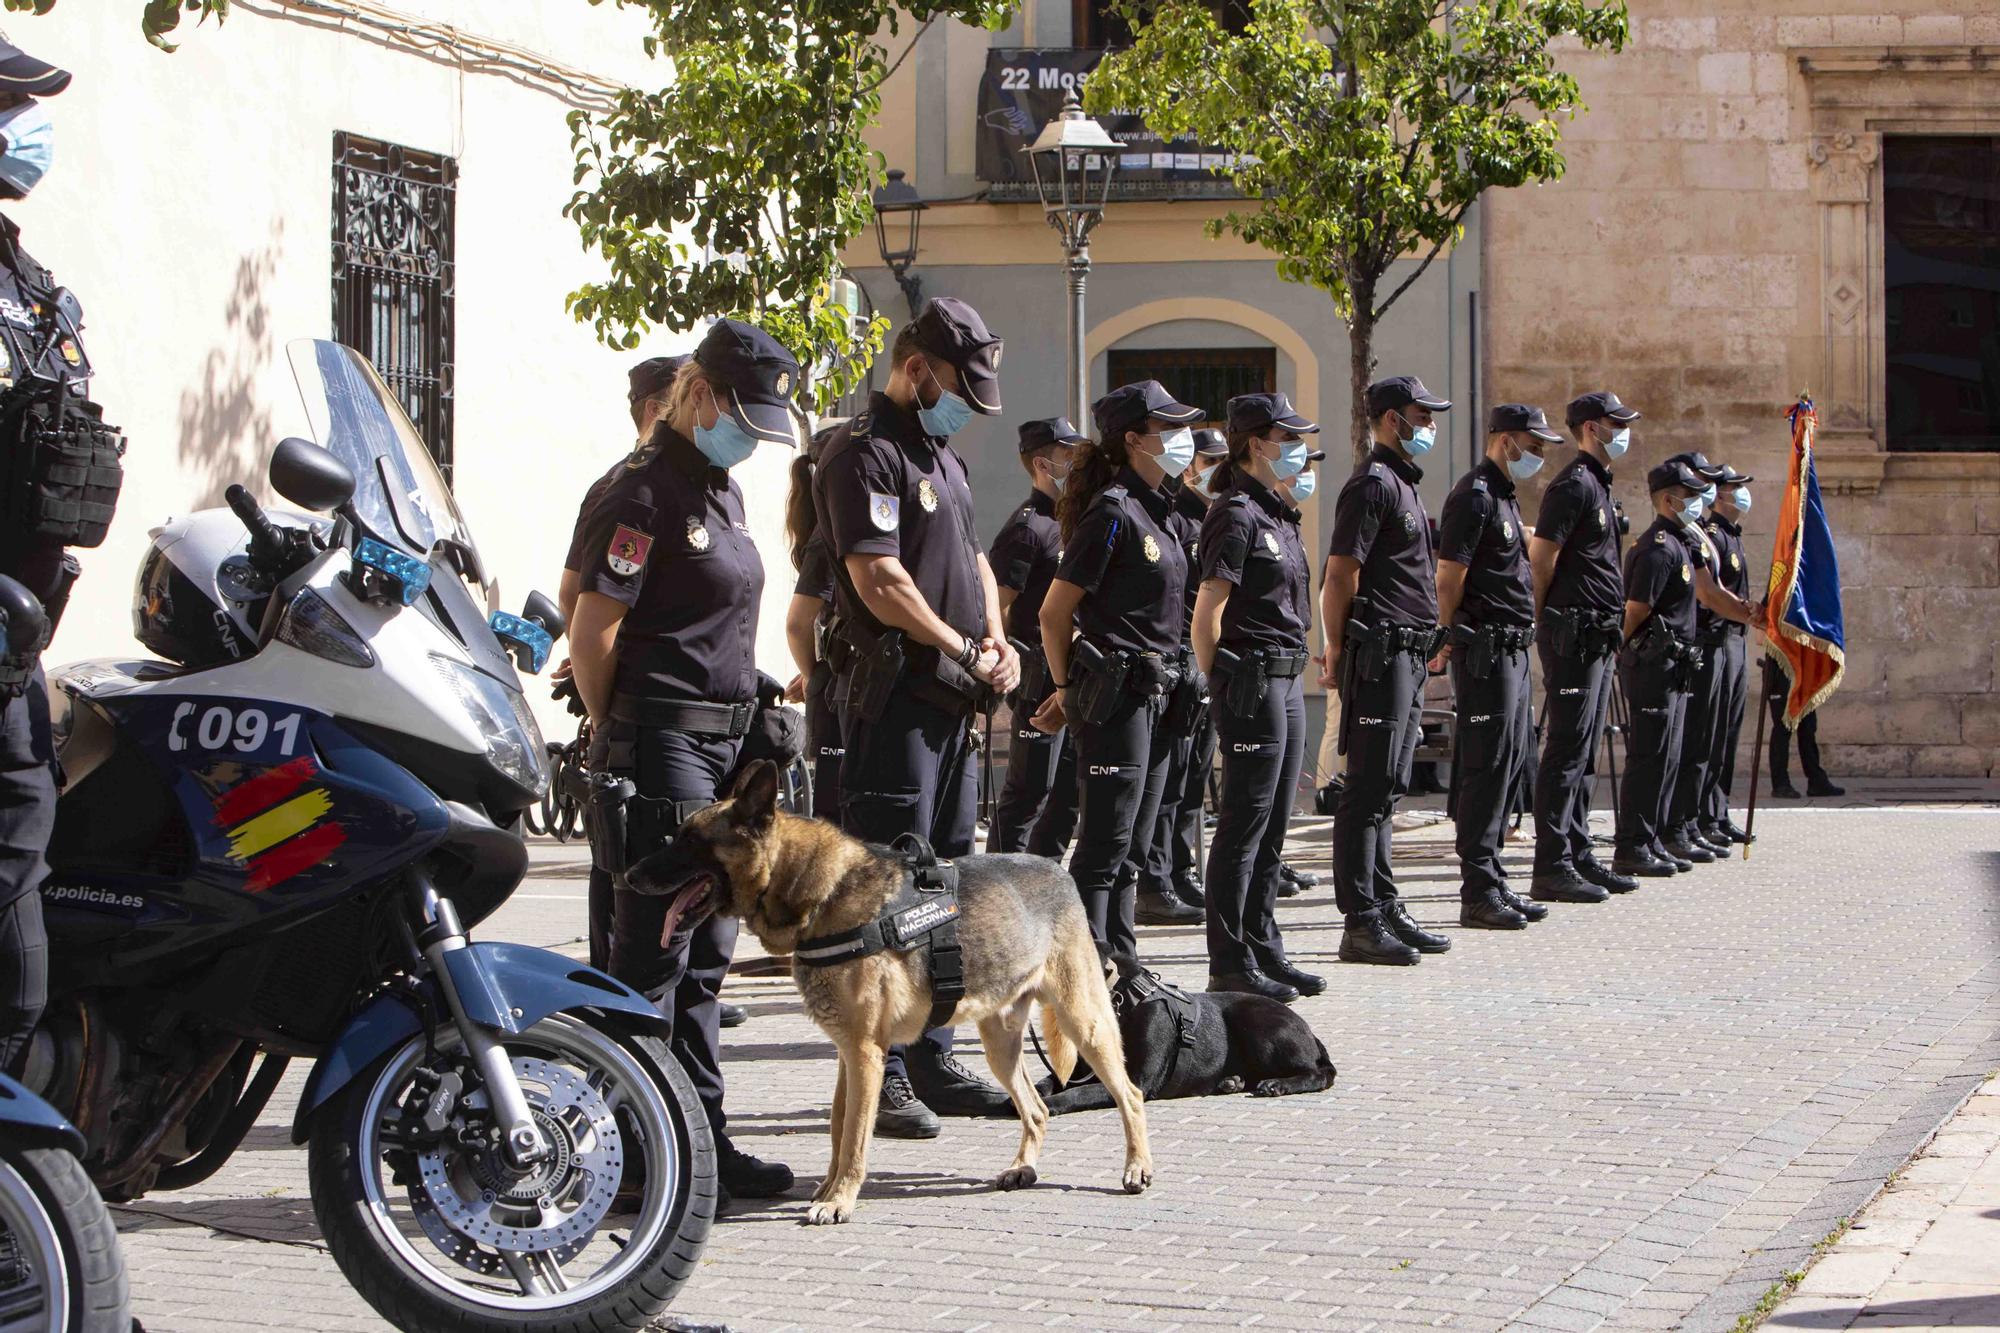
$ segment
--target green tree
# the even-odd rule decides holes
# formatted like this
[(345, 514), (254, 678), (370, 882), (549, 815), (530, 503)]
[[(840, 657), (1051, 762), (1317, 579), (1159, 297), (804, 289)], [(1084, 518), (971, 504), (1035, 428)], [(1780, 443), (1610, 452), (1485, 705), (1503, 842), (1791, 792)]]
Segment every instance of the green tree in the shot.
[[(176, 29), (186, 13), (198, 14), (202, 22), (212, 15), (219, 22), (226, 18), (231, 0), (144, 0), (140, 15), (143, 32), (147, 40), (165, 51), (171, 52), (177, 48), (167, 40), (167, 35)], [(58, 0), (3, 0), (6, 12), (48, 14), (54, 7)]]
[[(787, 346), (807, 369), (811, 399), (822, 409), (859, 381), (880, 347), (889, 322), (879, 315), (859, 329), (830, 301), (843, 247), (872, 222), (870, 199), (882, 163), (863, 137), (879, 113), (881, 85), (928, 25), (941, 19), (1002, 27), (1013, 0), (678, 0), (616, 0), (648, 9), (654, 29), (644, 42), (648, 56), (672, 63), (664, 88), (626, 90), (607, 114), (571, 113), (578, 190), (564, 211), (609, 269), (607, 277), (570, 294), (569, 309), (607, 344), (631, 349), (651, 326), (684, 332), (710, 317), (731, 316), (753, 321)], [(910, 22), (921, 26), (903, 43), (897, 37)]]
[[(1352, 421), (1356, 459), (1366, 452), (1365, 388), (1375, 373), (1373, 334), (1385, 312), (1462, 232), (1463, 217), (1484, 190), (1558, 179), (1564, 171), (1559, 122), (1582, 106), (1575, 81), (1559, 69), (1550, 44), (1568, 36), (1588, 48), (1621, 49), (1629, 30), (1622, 0), (1250, 0), (1251, 21), (1240, 35), (1225, 32), (1206, 0), (1118, 0), (1137, 40), (1105, 58), (1086, 82), (1086, 103), (1092, 110), (1134, 110), (1161, 134), (1192, 133), (1200, 142), (1241, 155), (1231, 177), (1246, 197), (1259, 203), (1210, 222), (1210, 235), (1232, 233), (1275, 253), (1281, 277), (1325, 289), (1351, 330)], [(1400, 283), (1387, 288), (1391, 264), (1408, 252), (1421, 256)]]

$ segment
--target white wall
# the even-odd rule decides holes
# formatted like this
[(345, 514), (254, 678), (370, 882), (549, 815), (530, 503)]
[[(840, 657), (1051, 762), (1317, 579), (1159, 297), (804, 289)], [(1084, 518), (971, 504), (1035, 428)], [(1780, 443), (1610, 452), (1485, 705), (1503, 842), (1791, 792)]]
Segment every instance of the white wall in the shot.
[[(389, 46), (375, 36), (300, 22), (266, 0), (237, 4), (225, 26), (184, 27), (176, 55), (158, 53), (139, 36), (137, 0), (69, 0), (44, 18), (14, 18), (9, 33), (29, 51), (75, 72), (73, 85), (49, 104), (57, 125), (57, 163), (32, 199), (7, 210), (24, 227), (24, 245), (82, 299), (98, 399), (131, 439), (124, 496), (110, 539), (92, 552), (51, 660), (136, 653), (129, 622), (130, 585), (151, 526), (173, 513), (214, 503), (232, 480), (261, 491), (264, 460), (276, 439), (306, 429), (282, 350), (289, 339), (330, 336), (332, 137), (340, 129), (458, 157), (455, 459), (459, 497), (511, 610), (532, 587), (554, 593), (582, 489), (632, 443), (624, 370), (639, 357), (686, 349), (693, 337), (654, 336), (638, 353), (608, 352), (563, 310), (564, 295), (602, 272), (560, 210), (572, 192), (567, 103), (543, 90)], [(624, 82), (665, 77), (642, 54), (643, 16), (611, 6), (399, 0), (399, 6)], [(762, 665), (788, 680), (781, 614), (792, 583), (781, 535), (786, 451), (767, 447), (737, 470), (769, 572), (759, 638)], [(568, 730), (551, 707), (542, 716), (552, 735)]]

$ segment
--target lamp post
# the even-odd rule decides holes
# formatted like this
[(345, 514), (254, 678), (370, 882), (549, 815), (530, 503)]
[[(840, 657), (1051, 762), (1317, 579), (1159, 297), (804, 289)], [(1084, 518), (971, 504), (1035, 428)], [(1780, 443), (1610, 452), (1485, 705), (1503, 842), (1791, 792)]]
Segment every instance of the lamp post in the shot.
[(1085, 327), (1085, 287), (1090, 266), (1088, 235), (1104, 215), (1118, 144), (1098, 122), (1085, 116), (1075, 94), (1069, 96), (1058, 118), (1046, 125), (1033, 145), (1027, 149), (1040, 201), (1050, 225), (1057, 231), (1065, 251), (1068, 292), (1069, 387), (1072, 422), (1089, 421)]
[[(885, 183), (871, 195), (879, 253), (904, 294), (913, 319), (922, 301), (921, 281), (909, 273), (917, 255), (921, 213), (929, 207), (899, 168), (887, 171)], [(892, 250), (889, 233), (891, 216), (906, 220), (907, 231), (902, 233), (903, 221), (896, 223), (899, 233), (898, 239), (907, 242)]]

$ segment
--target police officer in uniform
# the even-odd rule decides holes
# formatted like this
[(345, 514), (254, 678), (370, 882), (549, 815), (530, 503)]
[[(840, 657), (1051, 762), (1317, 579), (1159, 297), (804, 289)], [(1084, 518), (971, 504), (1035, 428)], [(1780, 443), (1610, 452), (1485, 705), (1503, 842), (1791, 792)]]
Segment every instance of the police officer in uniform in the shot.
[(1732, 620), (1747, 624), (1757, 616), (1757, 606), (1721, 590), (1707, 568), (1696, 569), (1702, 554), (1688, 528), (1698, 519), (1707, 482), (1684, 461), (1672, 460), (1652, 468), (1646, 478), (1657, 520), (1635, 541), (1624, 570), (1624, 640), (1619, 659), (1620, 680), (1632, 714), (1626, 770), (1620, 794), (1617, 841), (1612, 870), (1633, 876), (1666, 877), (1693, 865), (1670, 857), (1662, 839), (1680, 755), (1688, 696), (1697, 673), (1700, 651), (1695, 639), (1695, 612), (1698, 598)]
[(1391, 821), (1397, 801), (1408, 789), (1420, 733), (1422, 689), (1438, 630), (1431, 525), (1416, 488), (1423, 474), (1416, 461), (1435, 445), (1434, 414), (1450, 410), (1451, 402), (1432, 395), (1415, 376), (1395, 376), (1370, 385), (1365, 403), (1375, 447), (1340, 491), (1322, 589), (1322, 612), (1327, 651), (1320, 683), (1340, 690), (1346, 779), (1337, 799), (1332, 839), (1336, 902), (1346, 919), (1339, 955), (1343, 962), (1406, 965), (1450, 948), (1449, 938), (1424, 929), (1410, 915), (1397, 894), (1391, 858)]
[[(1708, 842), (1725, 847), (1750, 841), (1748, 834), (1730, 819), (1729, 800), (1741, 729), (1748, 698), (1746, 626), (1726, 618), (1716, 618), (1714, 642), (1703, 641), (1714, 658), (1716, 723), (1704, 779), (1696, 801), (1696, 829)], [(1718, 552), (1721, 584), (1732, 595), (1747, 599), (1751, 583), (1742, 537), (1742, 519), (1751, 506), (1750, 476), (1725, 465), (1723, 476), (1717, 480), (1718, 494), (1705, 525), (1710, 540)]]
[(1536, 600), (1537, 646), (1545, 692), (1542, 712), (1543, 746), (1534, 783), (1536, 842), (1531, 898), (1545, 902), (1601, 903), (1613, 892), (1631, 892), (1638, 881), (1607, 869), (1593, 854), (1588, 819), (1595, 750), (1601, 738), (1613, 685), (1610, 663), (1622, 640), (1623, 595), (1617, 515), (1610, 491), (1613, 463), (1631, 447), (1631, 423), (1642, 415), (1606, 390), (1581, 394), (1567, 406), (1566, 422), (1578, 445), (1578, 456), (1547, 485), (1528, 550)]
[[(121, 477), (122, 439), (87, 396), (91, 369), (81, 341), (81, 310), (21, 246), (19, 226), (0, 214), (0, 516), (0, 571), (41, 605), (20, 601), (10, 611), (39, 642), (10, 655), (0, 626), (0, 1072), (17, 1073), (47, 997), (48, 954), (39, 888), (48, 871), (45, 856), (55, 817), (56, 767), (47, 689), (39, 656), (65, 604), (80, 566), (64, 547), (99, 545), (108, 529)], [(53, 127), (41, 99), (62, 92), (72, 77), (0, 41), (0, 199), (23, 200), (52, 163)]]
[[(992, 570), (977, 541), (967, 469), (949, 439), (977, 414), (997, 415), (1001, 409), (997, 374), (1002, 346), (973, 308), (953, 298), (933, 298), (895, 339), (889, 383), (828, 444), (814, 478), (819, 523), (835, 557), (837, 620), (829, 647), (843, 692), (842, 827), (855, 836), (885, 845), (904, 833), (925, 836), (941, 857), (974, 852), (978, 776), (972, 760), (972, 719), (994, 693), (1010, 692), (1019, 684), (1019, 655), (1007, 642)], [(939, 1132), (934, 1113), (970, 1115), (1011, 1114), (1010, 1099), (951, 1055), (952, 1030), (939, 1027), (908, 1048), (891, 1050), (877, 1104), (877, 1133), (926, 1138)]]
[(1183, 474), (1196, 455), (1191, 426), (1202, 410), (1175, 401), (1160, 383), (1148, 380), (1115, 389), (1092, 405), (1099, 439), (1081, 450), (1059, 510), (1064, 534), (1064, 559), (1044, 601), (1041, 619), (1043, 645), (1058, 689), (1035, 720), (1046, 731), (1065, 724), (1074, 729), (1081, 777), (1078, 843), (1070, 866), (1097, 942), (1114, 953), (1137, 958), (1134, 888), (1119, 872), (1154, 833), (1174, 742), (1192, 732), (1192, 711), (1177, 728), (1169, 717), (1170, 704), (1183, 708), (1197, 687), (1182, 651), (1187, 552), (1172, 520), (1173, 500), (1164, 483)]
[(823, 647), (832, 616), (835, 593), (833, 559), (829, 545), (819, 527), (812, 489), (813, 469), (836, 427), (827, 426), (816, 432), (806, 454), (793, 461), (786, 513), (787, 537), (796, 574), (794, 593), (786, 611), (786, 643), (800, 674), (786, 694), (790, 701), (804, 703), (807, 751), (811, 762), (813, 815), (838, 823), (840, 803), (839, 769), (845, 753), (834, 690), (834, 673), (826, 660)]
[[(639, 794), (627, 807), (627, 861), (648, 854), (674, 834), (683, 815), (715, 800), (731, 780), (757, 704), (756, 623), (764, 568), (748, 531), (742, 495), (727, 470), (748, 457), (760, 441), (795, 442), (790, 396), (799, 376), (797, 362), (774, 339), (750, 325), (724, 319), (713, 326), (676, 380), (669, 404), (651, 438), (600, 497), (585, 547), (588, 554), (570, 633), (574, 680), (592, 722), (592, 770), (631, 778)], [(720, 1184), (731, 1195), (768, 1198), (791, 1187), (792, 1172), (737, 1151), (724, 1132), (717, 993), (727, 971), (737, 932), (736, 922), (713, 917), (665, 942), (666, 899), (621, 889), (614, 894), (609, 970), (633, 988), (654, 994), (673, 1023), (672, 1049), (694, 1083), (715, 1136)], [(616, 861), (616, 849), (598, 847), (600, 859)]]
[(1193, 617), (1194, 655), (1209, 679), (1222, 756), (1222, 791), (1205, 882), (1210, 991), (1239, 991), (1287, 1002), (1325, 990), (1325, 979), (1295, 967), (1286, 956), (1274, 912), (1280, 888), (1279, 865), (1305, 749), (1303, 675), (1311, 660), (1306, 641), (1311, 621), (1310, 567), (1299, 530), (1301, 516), (1285, 486), (1306, 472), (1318, 425), (1295, 411), (1283, 392), (1235, 396), (1228, 405), (1231, 488), (1208, 511), (1201, 532), (1200, 588)]
[[(1720, 723), (1721, 662), (1725, 627), (1733, 624), (1698, 600), (1695, 631), (1699, 657), (1687, 707), (1679, 763), (1669, 801), (1663, 843), (1670, 857), (1693, 864), (1717, 861), (1727, 856), (1727, 844), (1709, 842), (1698, 829), (1698, 809)], [(1727, 467), (1710, 463), (1701, 452), (1683, 452), (1666, 461), (1684, 461), (1702, 481), (1703, 516), (1687, 526), (1686, 538), (1697, 565), (1721, 584), (1730, 574), (1721, 549), (1712, 536), (1709, 518), (1719, 497), (1719, 485), (1731, 473)]]
[(987, 834), (988, 853), (1027, 852), (1057, 858), (1067, 846), (1074, 828), (1076, 799), (1074, 751), (1066, 730), (1050, 735), (1032, 726), (1031, 718), (1054, 689), (1041, 648), (1040, 611), (1048, 586), (1055, 576), (1063, 547), (1055, 509), (1074, 462), (1076, 448), (1089, 440), (1062, 416), (1025, 422), (1019, 429), (1019, 457), (1031, 480), (1031, 493), (998, 532), (988, 555), (1009, 637), (1015, 642), (1022, 659), (1021, 685), (1010, 698), (1011, 733), (1006, 773)]
[(1547, 446), (1562, 442), (1539, 407), (1504, 403), (1491, 410), (1485, 458), (1455, 484), (1443, 507), (1437, 577), (1439, 618), (1451, 633), (1441, 653), (1451, 671), (1456, 717), (1451, 796), (1461, 874), (1461, 925), (1470, 928), (1516, 930), (1545, 915), (1547, 908), (1512, 893), (1500, 855), (1512, 795), (1532, 752), (1528, 649), (1533, 637), (1533, 587), (1526, 554), (1527, 537), (1517, 503), (1516, 485), (1540, 471)]

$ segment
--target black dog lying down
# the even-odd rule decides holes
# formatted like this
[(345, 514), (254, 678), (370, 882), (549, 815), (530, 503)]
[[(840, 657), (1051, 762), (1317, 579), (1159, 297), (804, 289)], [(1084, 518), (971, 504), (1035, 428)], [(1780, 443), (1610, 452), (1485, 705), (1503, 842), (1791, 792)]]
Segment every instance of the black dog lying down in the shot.
[[(1337, 1072), (1325, 1049), (1303, 1018), (1282, 1003), (1260, 996), (1232, 993), (1188, 993), (1173, 987), (1129, 957), (1114, 954), (1108, 961), (1114, 1010), (1119, 1016), (1127, 1072), (1147, 1101), (1239, 1093), (1270, 1097), (1324, 1091), (1333, 1085)], [(1108, 1092), (1093, 1078), (1055, 1090), (1050, 1079), (1040, 1088), (1051, 1114), (1109, 1108), (1114, 1104)]]

